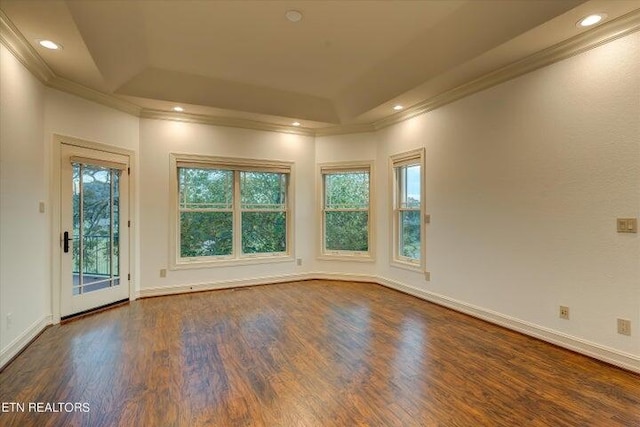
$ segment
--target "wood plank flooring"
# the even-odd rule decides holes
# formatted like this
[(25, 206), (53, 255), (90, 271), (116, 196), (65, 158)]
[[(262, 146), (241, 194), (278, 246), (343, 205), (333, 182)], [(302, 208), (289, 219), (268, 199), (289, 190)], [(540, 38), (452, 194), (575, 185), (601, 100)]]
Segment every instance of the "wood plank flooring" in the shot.
[[(146, 299), (48, 329), (0, 374), (0, 402), (23, 402), (26, 411), (0, 413), (0, 426), (457, 426), (640, 426), (640, 376), (374, 284), (325, 281), (309, 281)], [(90, 412), (29, 412), (28, 402), (86, 403)]]

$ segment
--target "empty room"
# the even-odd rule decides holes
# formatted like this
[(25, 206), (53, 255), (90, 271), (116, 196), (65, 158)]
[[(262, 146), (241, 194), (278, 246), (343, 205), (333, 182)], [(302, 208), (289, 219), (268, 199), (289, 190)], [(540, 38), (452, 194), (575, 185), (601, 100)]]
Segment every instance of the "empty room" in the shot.
[(432, 0), (414, 1), (0, 0), (0, 426), (640, 426), (640, 0)]

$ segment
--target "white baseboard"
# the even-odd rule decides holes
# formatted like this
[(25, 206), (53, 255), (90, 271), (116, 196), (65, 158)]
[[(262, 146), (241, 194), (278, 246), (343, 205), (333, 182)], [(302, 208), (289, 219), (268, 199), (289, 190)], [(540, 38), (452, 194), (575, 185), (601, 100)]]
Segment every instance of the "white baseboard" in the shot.
[(22, 333), (0, 351), (0, 369), (4, 368), (4, 366), (18, 354), (36, 337), (48, 326), (52, 324), (52, 315), (46, 315), (32, 324)]
[(349, 273), (316, 272), (309, 273), (309, 274), (313, 280), (330, 280), (345, 281), (366, 282), (370, 282), (378, 284), (382, 284), (379, 277), (370, 275)]
[(159, 287), (141, 289), (138, 296), (142, 298), (177, 294), (195, 292), (233, 288), (262, 285), (279, 283), (314, 279), (311, 274), (307, 273), (301, 274), (290, 274), (274, 276), (270, 276), (242, 279), (225, 280), (214, 282), (205, 282)]
[(487, 321), (559, 346), (640, 374), (640, 357), (591, 342), (521, 320), (437, 294), (411, 287), (399, 282), (378, 277), (377, 283), (392, 289), (400, 291), (434, 303)]
[(310, 273), (294, 274), (289, 274), (274, 276), (257, 277), (255, 278), (226, 280), (214, 282), (203, 282), (159, 287), (147, 288), (140, 290), (137, 294), (137, 298), (143, 298), (213, 290), (217, 290), (279, 283), (309, 280), (328, 280), (370, 282), (382, 284), (376, 276), (345, 273), (311, 272)]

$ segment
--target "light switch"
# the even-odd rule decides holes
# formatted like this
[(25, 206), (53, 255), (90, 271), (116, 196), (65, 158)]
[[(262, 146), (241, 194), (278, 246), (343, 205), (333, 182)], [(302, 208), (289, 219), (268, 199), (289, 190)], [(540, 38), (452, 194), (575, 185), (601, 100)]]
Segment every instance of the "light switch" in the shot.
[(620, 232), (624, 232), (624, 231), (626, 228), (626, 219), (618, 218), (617, 221), (617, 231)]
[(620, 233), (637, 233), (637, 218), (617, 218), (617, 231)]

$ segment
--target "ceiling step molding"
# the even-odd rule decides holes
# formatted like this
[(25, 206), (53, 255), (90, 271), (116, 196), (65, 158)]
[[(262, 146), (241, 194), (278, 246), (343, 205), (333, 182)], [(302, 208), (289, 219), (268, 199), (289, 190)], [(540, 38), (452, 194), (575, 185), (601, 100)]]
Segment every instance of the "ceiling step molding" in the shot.
[(6, 46), (9, 51), (37, 78), (46, 85), (55, 77), (55, 73), (51, 69), (24, 37), (0, 8), (0, 43)]
[(140, 116), (142, 109), (141, 107), (112, 95), (89, 88), (85, 86), (57, 76), (47, 82), (47, 86), (97, 103), (109, 107), (116, 109), (134, 116)]
[(0, 8), (0, 42), (5, 45), (20, 62), (37, 78), (46, 86), (110, 107), (135, 116), (140, 116), (141, 107), (118, 98), (110, 94), (102, 92), (92, 89), (80, 84), (57, 76), (15, 26)]
[(237, 118), (214, 116), (193, 114), (184, 112), (180, 113), (176, 113), (159, 110), (147, 109), (142, 109), (139, 115), (140, 118), (178, 121), (182, 122), (221, 126), (258, 130), (286, 133), (308, 136), (314, 136), (315, 133), (313, 129), (283, 125)]
[(373, 123), (376, 130), (384, 128), (436, 109), (457, 100), (549, 65), (598, 47), (633, 33), (640, 30), (640, 10), (636, 10), (555, 45), (535, 53), (518, 61), (482, 76), (476, 79), (396, 113)]
[(57, 76), (13, 24), (0, 8), (0, 42), (6, 46), (27, 69), (45, 85), (124, 112), (137, 117), (166, 120), (287, 133), (311, 136), (323, 136), (370, 132), (385, 128), (433, 110), (460, 99), (543, 67), (576, 55), (636, 32), (640, 30), (640, 10), (636, 10), (534, 54), (445, 92), (423, 101), (404, 110), (372, 123), (338, 125), (315, 129), (298, 127), (238, 118), (182, 113), (145, 109), (110, 94), (95, 90)]
[(337, 135), (358, 133), (362, 133), (373, 132), (377, 130), (373, 123), (364, 123), (360, 124), (351, 124), (336, 126), (315, 129), (315, 136), (324, 136)]

